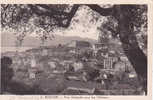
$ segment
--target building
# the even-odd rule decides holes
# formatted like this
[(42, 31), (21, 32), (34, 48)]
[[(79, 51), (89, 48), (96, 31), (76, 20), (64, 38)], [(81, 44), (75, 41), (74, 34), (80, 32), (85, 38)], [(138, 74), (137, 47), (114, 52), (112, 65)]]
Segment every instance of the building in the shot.
[(104, 65), (104, 69), (113, 69), (113, 64), (118, 61), (117, 57), (108, 57), (108, 58), (103, 60)]
[(84, 41), (72, 40), (70, 43), (66, 44), (66, 46), (71, 47), (82, 49), (81, 48), (91, 47), (91, 45), (88, 41)]
[(107, 45), (106, 45), (103, 43), (96, 43), (93, 45), (93, 49), (96, 49), (94, 50), (99, 49), (107, 49)]
[(79, 58), (86, 55), (86, 53), (90, 53), (92, 55), (90, 51), (91, 51), (92, 45), (87, 41), (82, 41), (74, 40), (69, 43), (67, 44), (66, 45), (67, 48), (71, 48), (71, 50), (69, 50), (69, 53), (76, 54), (78, 58)]

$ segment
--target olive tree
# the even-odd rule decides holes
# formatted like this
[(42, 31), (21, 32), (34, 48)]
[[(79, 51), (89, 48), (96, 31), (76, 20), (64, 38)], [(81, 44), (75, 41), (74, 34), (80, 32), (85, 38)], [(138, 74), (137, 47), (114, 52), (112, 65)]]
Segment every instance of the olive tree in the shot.
[[(1, 4), (1, 24), (2, 30), (8, 30), (12, 29), (18, 32), (15, 33), (20, 37), (21, 37), (20, 40), (30, 33), (34, 32), (40, 36), (41, 41), (44, 41), (49, 38), (50, 39), (54, 38), (54, 34), (50, 34), (55, 30), (62, 30), (66, 29), (71, 25), (69, 24), (77, 23), (77, 19), (76, 21), (72, 21), (72, 19), (76, 17), (76, 12), (84, 6), (88, 7), (90, 9), (89, 12), (95, 12), (98, 16), (104, 16), (108, 18), (110, 20), (101, 26), (111, 32), (112, 36), (120, 39), (124, 52), (128, 59), (130, 61), (136, 72), (142, 81), (144, 89), (147, 93), (147, 57), (140, 45), (140, 41), (138, 40), (144, 40), (144, 47), (147, 48), (146, 46), (147, 40), (146, 41), (147, 33), (147, 5), (113, 5), (105, 6), (107, 5), (89, 4), (75, 4), (71, 5), (67, 4), (29, 4), (25, 5), (21, 4)], [(95, 13), (91, 15), (94, 21), (98, 20), (99, 17), (95, 17)], [(142, 39), (138, 39), (137, 36), (140, 32), (142, 34), (140, 35)], [(116, 25), (113, 24), (116, 23)]]

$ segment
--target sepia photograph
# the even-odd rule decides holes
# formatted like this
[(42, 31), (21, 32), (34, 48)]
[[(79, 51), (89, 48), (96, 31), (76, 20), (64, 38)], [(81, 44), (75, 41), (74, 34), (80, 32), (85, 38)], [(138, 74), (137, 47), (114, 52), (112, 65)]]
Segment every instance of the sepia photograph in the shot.
[(109, 95), (107, 96), (116, 95), (127, 96), (131, 95), (138, 96), (148, 96), (148, 61), (147, 57), (148, 21), (148, 4), (0, 4), (1, 18), (1, 51), (0, 53), (1, 57), (0, 85), (1, 83), (0, 92), (1, 95)]

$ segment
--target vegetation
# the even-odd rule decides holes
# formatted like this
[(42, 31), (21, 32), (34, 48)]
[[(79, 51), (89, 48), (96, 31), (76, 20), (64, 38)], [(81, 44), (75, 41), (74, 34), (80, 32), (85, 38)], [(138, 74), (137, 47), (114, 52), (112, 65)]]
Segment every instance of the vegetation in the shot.
[[(144, 48), (146, 48), (146, 44), (147, 40), (146, 41), (147, 31), (147, 6), (145, 5), (112, 5), (104, 6), (106, 5), (86, 4), (78, 4), (70, 5), (64, 4), (54, 5), (48, 4), (50, 5), (43, 5), (39, 4), (35, 5), (30, 4), (28, 5), (15, 4), (11, 5), (12, 4), (5, 5), (7, 4), (2, 4), (1, 7), (1, 23), (2, 29), (9, 29), (7, 30), (13, 29), (18, 32), (15, 34), (21, 38), (18, 38), (19, 41), (23, 41), (24, 37), (29, 34), (35, 32), (39, 36), (42, 41), (44, 41), (49, 38), (51, 39), (55, 37), (51, 34), (54, 30), (62, 30), (67, 29), (70, 25), (78, 22), (78, 20), (71, 20), (77, 16), (76, 12), (79, 10), (83, 9), (84, 6), (88, 7), (89, 14), (90, 12), (91, 14), (92, 20), (89, 22), (93, 23), (97, 21), (100, 17), (101, 16), (107, 16), (105, 17), (109, 19), (100, 27), (103, 31), (103, 28), (107, 29), (105, 33), (110, 32), (113, 37), (118, 38), (120, 39), (125, 55), (126, 55), (136, 71), (136, 72), (140, 78), (141, 76), (142, 82), (143, 87), (144, 85), (144, 89), (147, 93), (147, 58), (140, 45), (141, 44), (143, 44)], [(137, 36), (141, 36), (139, 38), (139, 40)], [(145, 42), (140, 42), (140, 41), (144, 41)]]

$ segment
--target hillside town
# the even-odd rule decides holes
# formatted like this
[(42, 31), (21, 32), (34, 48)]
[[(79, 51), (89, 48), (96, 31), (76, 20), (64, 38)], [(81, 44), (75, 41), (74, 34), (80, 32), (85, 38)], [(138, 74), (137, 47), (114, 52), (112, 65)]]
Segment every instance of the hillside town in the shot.
[[(2, 58), (6, 56), (12, 58), (12, 63), (11, 68), (13, 68), (14, 75), (12, 79), (14, 81), (25, 85), (31, 88), (36, 87), (34, 88), (38, 88), (30, 94), (51, 94), (74, 95), (90, 95), (94, 94), (99, 95), (138, 95), (142, 94), (142, 88), (139, 84), (137, 75), (135, 71), (125, 55), (124, 56), (123, 50), (118, 49), (118, 51), (115, 51), (112, 45), (104, 41), (98, 42), (93, 44), (87, 41), (74, 40), (64, 45), (60, 44), (56, 46), (41, 46), (37, 48), (30, 49), (23, 52), (7, 52), (2, 54)], [(22, 90), (17, 90), (21, 93)], [(38, 89), (42, 91), (38, 91)], [(25, 94), (27, 93), (22, 93)]]

